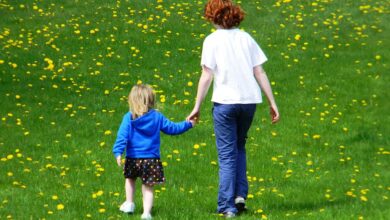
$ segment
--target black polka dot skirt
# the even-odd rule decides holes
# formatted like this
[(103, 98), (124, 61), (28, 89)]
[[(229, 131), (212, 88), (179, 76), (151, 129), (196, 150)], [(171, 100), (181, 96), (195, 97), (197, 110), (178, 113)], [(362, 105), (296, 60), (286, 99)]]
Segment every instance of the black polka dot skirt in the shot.
[(139, 177), (142, 181), (143, 184), (147, 185), (151, 185), (160, 184), (165, 182), (165, 180), (162, 163), (160, 159), (156, 158), (144, 159), (130, 158), (126, 158), (124, 170), (124, 174), (125, 178), (136, 179)]

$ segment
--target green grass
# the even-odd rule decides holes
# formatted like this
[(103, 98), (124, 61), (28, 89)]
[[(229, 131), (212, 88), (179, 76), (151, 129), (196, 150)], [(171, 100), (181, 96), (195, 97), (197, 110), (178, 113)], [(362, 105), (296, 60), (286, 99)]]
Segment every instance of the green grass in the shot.
[[(120, 214), (118, 207), (124, 200), (124, 179), (111, 153), (111, 148), (123, 114), (127, 111), (126, 97), (132, 85), (140, 81), (154, 86), (160, 101), (158, 109), (174, 121), (183, 120), (191, 110), (195, 99), (202, 42), (213, 27), (202, 19), (204, 1), (189, 0), (177, 2), (168, 0), (158, 1), (20, 1), (0, 0), (0, 219), (138, 219), (142, 211), (140, 186), (136, 198), (137, 211), (134, 216)], [(241, 26), (257, 40), (270, 60), (264, 66), (271, 81), (281, 114), (280, 124), (270, 125), (267, 104), (259, 105), (247, 142), (248, 174), (250, 185), (249, 212), (237, 219), (385, 219), (390, 216), (389, 201), (390, 194), (389, 131), (389, 1), (350, 0), (276, 1), (241, 1), (247, 15)], [(165, 169), (167, 184), (156, 188), (156, 198), (153, 214), (156, 219), (219, 219), (215, 213), (218, 182), (218, 167), (212, 164), (217, 160), (211, 114), (211, 104), (208, 100), (203, 107), (201, 124), (182, 136), (162, 136), (162, 159), (169, 164)], [(55, 66), (48, 68), (48, 61), (48, 57)], [(194, 149), (194, 144), (200, 144), (200, 149)]]

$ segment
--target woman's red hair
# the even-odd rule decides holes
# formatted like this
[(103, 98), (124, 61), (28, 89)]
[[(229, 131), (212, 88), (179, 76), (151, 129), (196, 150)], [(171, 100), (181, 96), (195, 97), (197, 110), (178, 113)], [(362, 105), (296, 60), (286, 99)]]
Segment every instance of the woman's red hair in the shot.
[(229, 29), (233, 27), (238, 27), (241, 22), (244, 18), (245, 13), (244, 12), (240, 7), (236, 5), (230, 0), (209, 0), (205, 6), (204, 15), (205, 18), (215, 24), (220, 26), (225, 29)]

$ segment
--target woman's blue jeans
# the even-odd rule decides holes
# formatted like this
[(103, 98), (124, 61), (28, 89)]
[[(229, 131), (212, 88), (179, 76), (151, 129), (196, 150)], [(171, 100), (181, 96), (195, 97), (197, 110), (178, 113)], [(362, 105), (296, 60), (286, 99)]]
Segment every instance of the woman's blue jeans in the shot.
[(230, 212), (237, 213), (234, 201), (237, 196), (241, 196), (246, 200), (248, 192), (248, 183), (246, 173), (246, 152), (245, 148), (247, 133), (251, 125), (256, 108), (256, 104), (222, 104), (214, 103), (213, 111), (214, 129), (216, 138), (216, 142), (218, 154), (219, 170), (218, 212), (223, 213)]

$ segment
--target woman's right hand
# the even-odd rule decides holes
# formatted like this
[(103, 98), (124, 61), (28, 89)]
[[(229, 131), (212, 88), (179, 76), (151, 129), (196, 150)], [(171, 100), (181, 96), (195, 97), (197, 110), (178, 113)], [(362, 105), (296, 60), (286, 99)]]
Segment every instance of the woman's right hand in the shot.
[(200, 115), (200, 111), (198, 109), (194, 108), (192, 112), (187, 116), (186, 120), (189, 121), (193, 121), (198, 122), (199, 120)]

